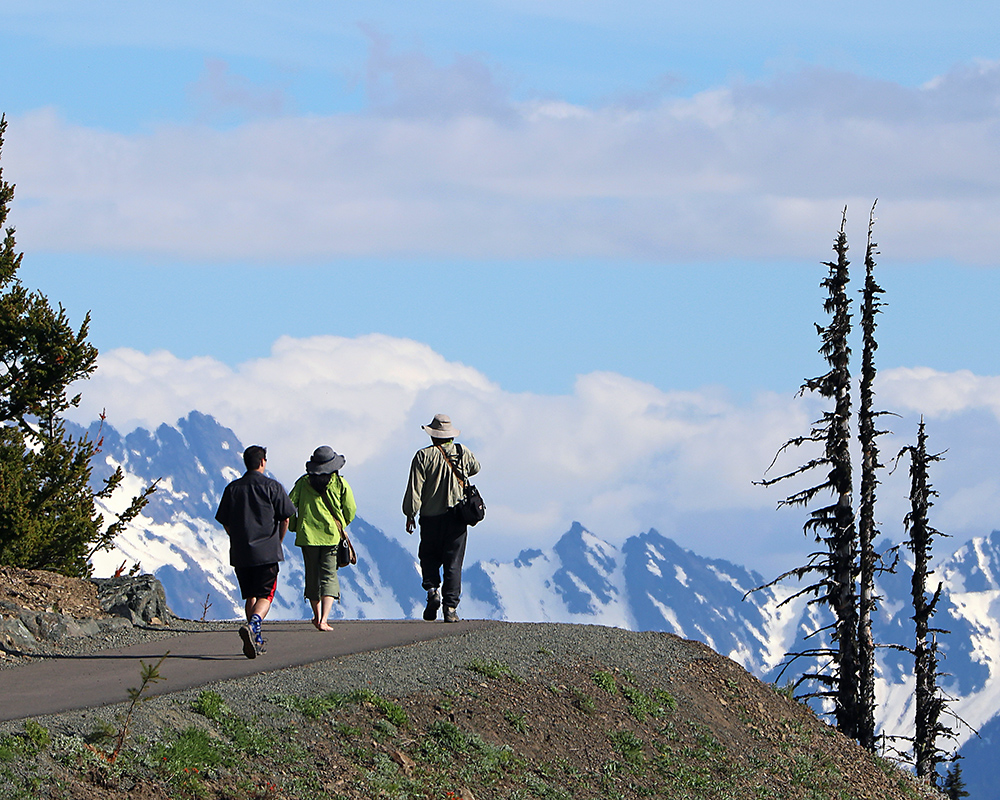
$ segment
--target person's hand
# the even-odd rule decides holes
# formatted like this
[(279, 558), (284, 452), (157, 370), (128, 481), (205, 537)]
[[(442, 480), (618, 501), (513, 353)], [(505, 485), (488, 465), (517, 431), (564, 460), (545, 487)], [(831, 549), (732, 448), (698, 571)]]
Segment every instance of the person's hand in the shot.
[(412, 517), (407, 517), (406, 526), (406, 530), (408, 534), (412, 534), (416, 528), (416, 520)]

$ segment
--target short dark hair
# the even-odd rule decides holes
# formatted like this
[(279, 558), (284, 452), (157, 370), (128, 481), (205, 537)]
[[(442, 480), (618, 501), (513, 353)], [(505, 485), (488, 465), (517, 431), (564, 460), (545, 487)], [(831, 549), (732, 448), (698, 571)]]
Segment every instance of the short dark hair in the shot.
[(267, 456), (267, 452), (266, 448), (258, 445), (251, 445), (244, 450), (243, 458), (245, 466), (249, 470), (257, 470), (261, 465)]

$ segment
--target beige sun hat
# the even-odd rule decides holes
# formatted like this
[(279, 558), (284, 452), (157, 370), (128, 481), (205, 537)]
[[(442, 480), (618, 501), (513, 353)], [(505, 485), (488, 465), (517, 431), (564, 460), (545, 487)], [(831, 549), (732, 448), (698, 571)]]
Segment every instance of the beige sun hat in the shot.
[(430, 424), (420, 427), (433, 438), (448, 439), (457, 437), (460, 434), (460, 430), (455, 429), (452, 424), (450, 417), (444, 414), (436, 414)]

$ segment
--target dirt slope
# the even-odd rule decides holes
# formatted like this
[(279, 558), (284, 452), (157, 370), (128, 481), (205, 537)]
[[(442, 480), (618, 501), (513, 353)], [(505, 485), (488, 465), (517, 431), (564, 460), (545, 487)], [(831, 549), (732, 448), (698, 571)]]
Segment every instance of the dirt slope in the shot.
[[(365, 686), (350, 657), (329, 667), (350, 688), (331, 691), (290, 691), (274, 679), (263, 694), (245, 684), (174, 696), (137, 706), (134, 726), (113, 765), (105, 756), (116, 748), (114, 738), (101, 740), (96, 722), (87, 742), (66, 733), (71, 727), (51, 718), (0, 739), (0, 797), (135, 798), (404, 798), (499, 800), (503, 798), (797, 798), (875, 800), (941, 797), (885, 761), (873, 758), (801, 706), (703, 645), (663, 634), (625, 634), (614, 629), (585, 628), (577, 654), (540, 645), (547, 626), (509, 626), (510, 638), (525, 630), (524, 651), (517, 657), (463, 658), (435, 690), (391, 692), (384, 680), (396, 670), (410, 670), (421, 652), (380, 653), (378, 692)], [(680, 654), (659, 670), (632, 656), (652, 636)], [(128, 710), (122, 706), (106, 733), (120, 733)], [(616, 640), (611, 650), (591, 646), (605, 635)]]

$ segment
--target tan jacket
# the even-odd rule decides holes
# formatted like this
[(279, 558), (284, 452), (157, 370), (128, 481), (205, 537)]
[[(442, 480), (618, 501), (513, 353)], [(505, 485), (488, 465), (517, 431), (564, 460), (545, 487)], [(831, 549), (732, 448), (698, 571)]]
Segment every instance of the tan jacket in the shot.
[[(412, 459), (407, 488), (402, 505), (403, 513), (409, 518), (439, 516), (457, 504), (463, 495), (463, 489), (458, 478), (437, 446), (431, 445), (418, 451)], [(480, 464), (469, 449), (462, 446), (463, 454), (459, 468), (467, 478), (480, 472)], [(457, 461), (457, 447), (455, 441), (441, 442), (441, 447), (453, 461)]]

